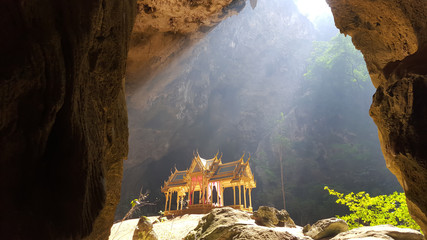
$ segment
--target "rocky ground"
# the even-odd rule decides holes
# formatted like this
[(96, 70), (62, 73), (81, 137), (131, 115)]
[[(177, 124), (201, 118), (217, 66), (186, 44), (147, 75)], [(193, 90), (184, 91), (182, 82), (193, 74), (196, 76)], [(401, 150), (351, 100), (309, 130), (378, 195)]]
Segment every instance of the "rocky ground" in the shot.
[(340, 219), (332, 218), (320, 220), (311, 226), (300, 227), (295, 225), (285, 210), (279, 210), (269, 207), (261, 207), (253, 214), (248, 213), (230, 208), (225, 207), (215, 209), (206, 215), (198, 214), (186, 215), (163, 221), (159, 221), (159, 217), (143, 217), (140, 219), (134, 219), (128, 220), (114, 224), (111, 230), (111, 234), (109, 240), (119, 240), (146, 239), (150, 240), (161, 239), (176, 240), (181, 239), (190, 240), (203, 239), (207, 240), (248, 239), (273, 239), (296, 240), (349, 240), (353, 239), (386, 240), (424, 240), (423, 235), (416, 230), (399, 228), (389, 225), (385, 225), (370, 227), (363, 227), (349, 230), (346, 222)]
[[(191, 214), (160, 222), (153, 224), (153, 229), (159, 239), (178, 240), (182, 239), (192, 230), (197, 226), (199, 221), (205, 214)], [(110, 235), (109, 240), (131, 240), (133, 236), (138, 223), (139, 219), (131, 219), (122, 222), (116, 223), (112, 226)], [(159, 217), (147, 217), (151, 222), (155, 222)]]

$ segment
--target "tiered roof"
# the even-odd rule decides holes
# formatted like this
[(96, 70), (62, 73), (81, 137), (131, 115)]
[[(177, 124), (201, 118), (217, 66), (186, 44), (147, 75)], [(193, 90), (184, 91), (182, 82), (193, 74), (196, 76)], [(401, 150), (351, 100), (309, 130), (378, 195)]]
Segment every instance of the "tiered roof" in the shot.
[(237, 182), (244, 182), (249, 187), (255, 187), (256, 185), (249, 163), (250, 155), (246, 163), (243, 158), (245, 154), (237, 161), (222, 164), (222, 155), (219, 159), (217, 153), (213, 159), (203, 159), (197, 153), (197, 156), (195, 155), (189, 169), (182, 171), (178, 171), (175, 167), (175, 171), (171, 175), (168, 180), (164, 182), (164, 186), (162, 188), (162, 192), (165, 192), (171, 189), (178, 188), (182, 188), (188, 186), (193, 176), (202, 175), (210, 181), (221, 181), (225, 188), (232, 185)]

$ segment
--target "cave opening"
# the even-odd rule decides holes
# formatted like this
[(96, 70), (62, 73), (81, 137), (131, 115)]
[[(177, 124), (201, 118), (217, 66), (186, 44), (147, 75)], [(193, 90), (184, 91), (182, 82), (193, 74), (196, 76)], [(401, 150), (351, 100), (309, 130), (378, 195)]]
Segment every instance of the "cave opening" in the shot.
[[(188, 34), (183, 30), (176, 32), (134, 32), (129, 54), (126, 86), (129, 122), (129, 157), (124, 163), (124, 172), (120, 202), (116, 212), (116, 219), (120, 219), (130, 207), (130, 202), (142, 188), (151, 192), (149, 201), (157, 205), (141, 209), (140, 215), (156, 215), (164, 207), (165, 197), (160, 192), (160, 187), (174, 168), (186, 170), (196, 148), (202, 156), (209, 158), (219, 151), (224, 155), (225, 162), (236, 161), (244, 151), (252, 155), (251, 164), (258, 186), (253, 192), (254, 209), (263, 204), (283, 208), (280, 177), (283, 173), (286, 199), (286, 208), (297, 224), (302, 225), (324, 218), (346, 213), (345, 208), (335, 204), (334, 200), (323, 188), (328, 186), (343, 192), (367, 191), (375, 195), (401, 191), (400, 186), (394, 176), (386, 169), (377, 136), (377, 130), (369, 115), (370, 100), (375, 90), (370, 80), (362, 55), (353, 46), (350, 38), (338, 34), (328, 5), (316, 5), (304, 0), (287, 1), (271, 0), (259, 1), (252, 5), (239, 0), (233, 7), (238, 13), (213, 26)], [(285, 143), (283, 153), (283, 166), (281, 171), (277, 141)], [(134, 29), (144, 29), (137, 19)]]
[[(129, 208), (129, 200), (141, 191), (151, 190), (150, 201), (156, 204), (144, 206), (144, 214), (156, 213), (163, 197), (155, 192), (167, 176), (170, 168), (184, 169), (197, 144), (202, 156), (211, 156), (220, 150), (228, 160), (244, 151), (252, 154), (260, 185), (271, 185), (271, 189), (258, 187), (258, 203), (274, 205), (282, 205), (279, 175), (284, 172), (287, 207), (299, 224), (307, 222), (304, 213), (306, 206), (317, 206), (331, 200), (322, 189), (325, 184), (338, 190), (333, 179), (340, 179), (341, 190), (349, 190), (353, 185), (375, 194), (394, 184), (394, 178), (381, 175), (382, 170), (368, 165), (365, 159), (376, 159), (383, 169), (382, 157), (370, 154), (379, 144), (370, 141), (375, 138), (376, 128), (363, 127), (361, 132), (351, 130), (367, 121), (349, 117), (366, 110), (358, 98), (348, 94), (354, 90), (360, 95), (368, 88), (363, 81), (340, 81), (337, 74), (330, 76), (326, 85), (321, 77), (333, 67), (345, 69), (346, 61), (324, 61), (330, 58), (302, 58), (312, 52), (292, 44), (310, 45), (321, 53), (331, 49), (336, 44), (347, 45), (343, 37), (331, 42), (329, 36), (320, 41), (312, 30), (323, 25), (307, 24), (307, 32), (289, 31), (277, 38), (271, 34), (288, 28), (280, 21), (271, 21), (279, 17), (295, 25), (301, 14), (287, 15), (294, 5), (277, 15), (278, 7), (263, 17), (254, 15), (243, 24), (256, 26), (261, 21), (273, 23), (267, 30), (247, 41), (241, 41), (241, 36), (250, 35), (250, 30), (222, 38), (209, 35), (225, 26), (218, 24), (225, 19), (239, 19), (244, 11), (258, 13), (264, 4), (261, 0), (173, 1), (182, 3), (171, 11), (169, 2), (156, 0), (49, 1), (4, 1), (0, 22), (3, 35), (1, 39), (0, 120), (1, 201), (2, 223), (2, 237), (8, 239), (44, 238), (49, 239), (107, 239), (120, 195), (123, 161), (126, 157), (122, 203), (117, 209), (119, 215)], [(387, 166), (404, 189), (411, 214), (425, 232), (427, 228), (427, 160), (425, 144), (427, 140), (426, 69), (427, 32), (426, 27), (427, 5), (421, 0), (397, 0), (355, 1), (327, 0), (333, 12), (336, 26), (344, 33), (350, 35), (355, 46), (362, 51), (376, 90), (369, 113), (377, 126), (379, 139)], [(292, 151), (282, 154), (284, 171), (280, 170), (277, 152), (267, 140), (273, 140), (272, 134), (284, 130), (283, 141), (291, 143)], [(164, 90), (175, 86), (184, 100), (158, 108), (161, 101), (178, 99)], [(239, 65), (234, 51), (243, 47), (245, 52), (252, 52), (257, 56)], [(218, 50), (224, 60), (218, 63), (201, 56), (207, 51)], [(128, 136), (126, 97), (129, 108), (132, 147), (128, 156)], [(270, 83), (282, 71), (282, 83), (297, 82), (288, 88)], [(285, 42), (283, 49), (265, 49), (271, 42)], [(381, 183), (371, 190), (365, 184), (370, 181)], [(148, 106), (155, 106), (157, 110), (137, 114)], [(300, 38), (307, 35), (316, 37), (318, 43)], [(230, 68), (240, 69), (244, 65), (249, 68), (232, 74)], [(196, 68), (199, 59), (211, 64)], [(354, 77), (363, 77), (364, 72), (357, 68)], [(343, 101), (325, 104), (333, 96)], [(284, 55), (285, 62), (279, 69), (273, 63), (280, 62)], [(252, 76), (262, 76), (264, 81), (253, 82)], [(310, 194), (325, 195), (319, 201)], [(269, 100), (270, 96), (281, 97), (281, 101)], [(256, 91), (247, 90), (246, 85), (254, 85)], [(177, 69), (187, 69), (188, 73), (178, 74)], [(271, 119), (266, 126), (259, 124), (267, 118)], [(282, 89), (288, 89), (289, 94), (277, 93)], [(217, 49), (207, 43), (217, 41)], [(298, 68), (288, 68), (295, 63), (301, 63)], [(218, 66), (226, 74), (218, 75)], [(294, 70), (295, 78), (286, 78)], [(266, 136), (261, 142), (256, 137), (260, 135)], [(191, 64), (181, 59), (194, 59)], [(358, 163), (366, 166), (361, 172)], [(354, 97), (349, 106), (348, 96)], [(219, 83), (212, 80), (219, 75)], [(145, 164), (137, 163), (144, 158)]]

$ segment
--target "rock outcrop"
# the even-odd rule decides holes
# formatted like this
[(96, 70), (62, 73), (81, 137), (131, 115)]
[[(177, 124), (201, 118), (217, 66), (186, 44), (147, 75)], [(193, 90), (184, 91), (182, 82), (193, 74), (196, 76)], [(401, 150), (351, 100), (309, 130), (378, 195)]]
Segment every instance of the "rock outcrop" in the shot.
[(127, 64), (127, 92), (131, 94), (134, 89), (143, 85), (150, 80), (151, 76), (171, 62), (177, 56), (199, 40), (204, 36), (215, 26), (223, 20), (238, 13), (245, 5), (245, 0), (216, 0), (218, 1), (188, 0), (158, 1), (153, 0), (137, 0), (138, 11), (132, 33), (130, 49)]
[(348, 231), (349, 228), (347, 224), (344, 220), (335, 218), (330, 218), (326, 219), (323, 219), (318, 221), (314, 224), (311, 226), (304, 227), (303, 231), (304, 235), (306, 235), (316, 240), (321, 239), (327, 237), (333, 237), (338, 234), (342, 232)]
[(128, 136), (124, 84), (125, 64), (136, 6), (133, 1), (106, 0), (102, 1), (56, 1), (44, 0), (36, 2), (26, 1), (2, 1), (0, 26), (2, 33), (0, 42), (0, 187), (2, 196), (0, 201), (1, 223), (1, 239), (78, 239), (91, 235), (87, 238), (107, 239), (113, 220), (115, 207), (119, 201), (123, 160), (127, 155), (128, 147), (127, 142)]
[(427, 86), (427, 26), (426, 22), (427, 14), (427, 6), (425, 1), (412, 0), (404, 1), (391, 1), (387, 0), (371, 1), (356, 0), (352, 1), (328, 0), (334, 15), (336, 26), (344, 33), (352, 36), (354, 45), (363, 53), (373, 83), (377, 89), (373, 99), (370, 114), (377, 126), (383, 153), (385, 157), (387, 166), (397, 178), (406, 193), (409, 212), (421, 227), (423, 231), (427, 233), (427, 168), (427, 149), (424, 145), (427, 141), (427, 104)]
[(133, 240), (157, 240), (158, 238), (156, 234), (153, 229), (153, 225), (147, 217), (143, 216), (139, 219), (136, 228), (133, 235)]
[(197, 239), (214, 240), (241, 239), (274, 239), (295, 240), (302, 239), (293, 233), (286, 231), (276, 230), (273, 228), (268, 228), (255, 225), (251, 219), (248, 213), (227, 207), (223, 208), (218, 208), (213, 210), (200, 220), (199, 225), (191, 232), (186, 236), (185, 240), (193, 240)]
[(253, 218), (255, 219), (255, 223), (262, 226), (273, 227), (296, 227), (295, 223), (294, 222), (290, 217), (289, 213), (285, 210), (284, 209), (280, 210), (277, 209), (273, 207), (264, 206), (260, 206), (257, 211), (256, 210), (253, 214)]
[(346, 232), (341, 233), (331, 239), (332, 240), (340, 240), (363, 239), (375, 239), (382, 240), (380, 239), (391, 240), (422, 240), (424, 239), (422, 234), (415, 230), (406, 228), (401, 228), (395, 227), (391, 225), (379, 225), (377, 226), (373, 226), (356, 228)]

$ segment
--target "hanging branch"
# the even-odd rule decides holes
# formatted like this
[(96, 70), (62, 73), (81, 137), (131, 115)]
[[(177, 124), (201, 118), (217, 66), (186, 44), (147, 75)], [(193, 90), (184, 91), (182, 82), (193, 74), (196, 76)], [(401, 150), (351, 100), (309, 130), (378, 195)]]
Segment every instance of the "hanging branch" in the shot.
[(152, 203), (147, 200), (147, 199), (149, 195), (149, 191), (147, 191), (144, 193), (142, 193), (142, 187), (141, 189), (138, 198), (131, 201), (132, 208), (131, 208), (121, 221), (123, 221), (130, 217), (135, 211), (140, 209), (141, 207), (149, 205), (156, 205), (156, 203)]
[(152, 203), (148, 201), (149, 191), (147, 191), (144, 193), (142, 193), (142, 188), (141, 186), (140, 192), (138, 198), (131, 201), (132, 208), (131, 206), (131, 208), (124, 217), (123, 217), (113, 236), (115, 236), (119, 230), (121, 226), (122, 223), (131, 216), (135, 211), (140, 209), (141, 207), (149, 205), (156, 205), (156, 203)]

